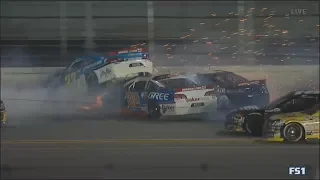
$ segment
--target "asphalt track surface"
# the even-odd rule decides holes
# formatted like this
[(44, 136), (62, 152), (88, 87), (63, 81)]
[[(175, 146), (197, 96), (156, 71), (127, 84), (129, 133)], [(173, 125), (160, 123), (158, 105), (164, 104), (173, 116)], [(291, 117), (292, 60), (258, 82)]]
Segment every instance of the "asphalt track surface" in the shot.
[[(24, 124), (3, 128), (1, 134), (1, 173), (2, 179), (26, 178), (30, 179), (45, 178), (89, 178), (93, 179), (102, 178), (134, 178), (138, 179), (151, 178), (211, 179), (216, 178), (290, 178), (294, 179), (299, 178), (304, 179), (313, 178), (319, 165), (319, 144), (270, 144), (262, 142), (258, 139), (242, 136), (236, 136), (221, 132), (222, 126), (222, 121), (205, 121), (198, 119), (152, 121), (140, 118), (136, 119), (109, 115), (110, 117), (105, 116), (95, 119), (91, 119), (76, 117), (55, 118), (39, 119), (31, 124)], [(299, 177), (288, 176), (288, 166), (307, 166), (307, 175)]]

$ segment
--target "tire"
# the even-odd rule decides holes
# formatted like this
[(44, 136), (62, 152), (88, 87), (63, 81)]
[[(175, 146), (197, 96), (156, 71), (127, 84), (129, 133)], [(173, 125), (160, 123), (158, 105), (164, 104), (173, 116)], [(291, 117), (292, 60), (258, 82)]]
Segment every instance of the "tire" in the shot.
[(247, 134), (251, 136), (262, 136), (263, 121), (262, 117), (263, 119), (262, 115), (250, 115), (246, 117), (243, 126), (243, 128), (246, 133)]
[(148, 117), (152, 119), (157, 119), (161, 117), (161, 112), (159, 104), (157, 104), (157, 103), (153, 101), (149, 101), (148, 104), (147, 111), (148, 109)]
[(297, 123), (288, 123), (283, 129), (283, 135), (284, 141), (289, 142), (297, 142), (304, 141), (305, 139), (305, 132), (304, 127)]

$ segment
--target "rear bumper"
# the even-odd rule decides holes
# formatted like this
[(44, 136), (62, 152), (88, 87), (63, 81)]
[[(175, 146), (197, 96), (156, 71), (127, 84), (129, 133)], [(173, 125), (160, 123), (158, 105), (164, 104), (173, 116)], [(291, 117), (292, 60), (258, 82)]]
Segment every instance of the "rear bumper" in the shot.
[(7, 120), (6, 119), (6, 115), (5, 111), (1, 111), (0, 114), (1, 125), (2, 124), (6, 124)]

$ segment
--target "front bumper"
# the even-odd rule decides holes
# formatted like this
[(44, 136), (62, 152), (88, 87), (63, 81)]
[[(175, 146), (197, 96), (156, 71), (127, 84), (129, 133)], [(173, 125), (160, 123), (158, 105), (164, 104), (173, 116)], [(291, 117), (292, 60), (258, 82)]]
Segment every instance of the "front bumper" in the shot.
[(263, 139), (269, 142), (280, 142), (284, 141), (284, 140), (281, 134), (281, 130), (283, 125), (283, 123), (282, 123), (278, 120), (273, 121), (269, 120), (270, 121), (266, 121), (263, 127)]
[(227, 115), (226, 118), (225, 125), (225, 129), (230, 132), (244, 132), (243, 125), (244, 121), (244, 117), (240, 116), (242, 115), (237, 114), (233, 114), (231, 115)]

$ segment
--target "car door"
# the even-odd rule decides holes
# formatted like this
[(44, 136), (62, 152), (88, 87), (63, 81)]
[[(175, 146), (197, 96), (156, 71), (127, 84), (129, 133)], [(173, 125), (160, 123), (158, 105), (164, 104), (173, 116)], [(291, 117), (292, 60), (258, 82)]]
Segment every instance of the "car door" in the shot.
[(65, 71), (63, 79), (64, 83), (64, 84), (68, 86), (69, 85), (75, 84), (77, 79), (78, 79), (81, 73), (83, 64), (83, 60), (78, 60), (80, 61), (77, 61), (70, 65), (70, 67)]
[(139, 111), (144, 104), (143, 101), (143, 97), (142, 97), (145, 91), (146, 83), (148, 82), (145, 80), (141, 80), (143, 81), (137, 81), (131, 84), (126, 94), (126, 97), (128, 108), (133, 109), (139, 109)]

